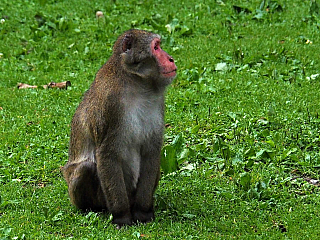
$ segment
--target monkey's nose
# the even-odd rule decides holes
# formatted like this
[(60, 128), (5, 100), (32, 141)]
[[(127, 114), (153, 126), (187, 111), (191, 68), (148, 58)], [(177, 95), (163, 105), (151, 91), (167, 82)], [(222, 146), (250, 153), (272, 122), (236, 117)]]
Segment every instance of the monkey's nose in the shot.
[(169, 59), (169, 62), (174, 62), (174, 60), (171, 56)]

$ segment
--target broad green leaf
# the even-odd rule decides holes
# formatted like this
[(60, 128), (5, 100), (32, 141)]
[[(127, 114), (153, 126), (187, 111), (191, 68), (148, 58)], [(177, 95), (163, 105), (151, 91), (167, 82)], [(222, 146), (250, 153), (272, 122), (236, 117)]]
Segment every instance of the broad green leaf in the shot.
[(161, 167), (164, 172), (164, 174), (168, 174), (177, 170), (178, 168), (178, 166), (176, 152), (175, 148), (172, 145), (168, 145), (163, 148), (161, 156)]
[(248, 190), (250, 186), (251, 181), (251, 177), (250, 173), (246, 172), (242, 173), (240, 175), (240, 183), (245, 190)]

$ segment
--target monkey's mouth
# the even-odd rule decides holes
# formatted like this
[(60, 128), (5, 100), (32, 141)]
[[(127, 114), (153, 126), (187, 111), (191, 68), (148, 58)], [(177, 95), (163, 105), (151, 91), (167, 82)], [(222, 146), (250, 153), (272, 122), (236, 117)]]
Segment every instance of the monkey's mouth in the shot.
[(177, 69), (174, 69), (174, 70), (167, 72), (163, 72), (162, 74), (169, 77), (177, 75), (176, 74)]

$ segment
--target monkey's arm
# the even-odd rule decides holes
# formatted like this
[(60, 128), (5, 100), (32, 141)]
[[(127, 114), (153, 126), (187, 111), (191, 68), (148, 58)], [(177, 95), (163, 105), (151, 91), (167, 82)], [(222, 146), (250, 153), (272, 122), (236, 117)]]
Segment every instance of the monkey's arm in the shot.
[(101, 182), (102, 191), (103, 191), (106, 197), (107, 206), (108, 210), (112, 213), (113, 217), (113, 223), (119, 226), (132, 224), (132, 218), (130, 210), (130, 205), (124, 179), (122, 166), (121, 159), (118, 153), (117, 146), (113, 146), (113, 142), (109, 140), (107, 141), (105, 140), (98, 148), (96, 154), (98, 176)]
[(153, 200), (153, 195), (158, 183), (160, 176), (160, 154), (161, 150), (162, 142), (159, 137), (155, 137), (150, 140), (153, 143), (152, 146), (144, 147), (142, 148), (141, 163), (140, 175), (135, 198), (135, 204), (132, 212), (134, 221), (147, 222), (151, 221), (154, 217)]

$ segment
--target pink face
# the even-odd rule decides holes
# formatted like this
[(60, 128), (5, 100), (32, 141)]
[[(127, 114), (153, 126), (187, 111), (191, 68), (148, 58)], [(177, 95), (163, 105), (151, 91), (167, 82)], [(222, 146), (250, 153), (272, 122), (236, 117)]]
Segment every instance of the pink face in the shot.
[(151, 42), (151, 49), (152, 53), (156, 58), (160, 67), (161, 74), (165, 77), (170, 78), (172, 78), (176, 76), (177, 67), (176, 66), (172, 57), (163, 50), (161, 49), (160, 44), (160, 39), (156, 38)]

